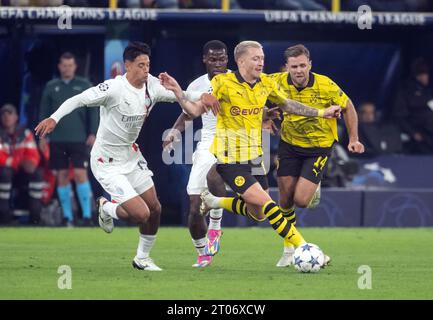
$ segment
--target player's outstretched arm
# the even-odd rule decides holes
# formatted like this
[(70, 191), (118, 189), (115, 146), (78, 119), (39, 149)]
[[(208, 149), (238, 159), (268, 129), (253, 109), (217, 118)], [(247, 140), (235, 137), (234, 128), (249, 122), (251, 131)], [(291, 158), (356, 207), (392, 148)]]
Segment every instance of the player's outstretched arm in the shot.
[(312, 117), (335, 118), (340, 118), (341, 112), (341, 106), (331, 106), (323, 110), (323, 109), (320, 110), (315, 108), (309, 107), (303, 104), (291, 99), (287, 99), (283, 105), (280, 105), (280, 107), (283, 111), (294, 114), (308, 117)]
[(175, 95), (178, 102), (181, 106), (184, 111), (190, 116), (194, 118), (199, 116), (203, 113), (212, 110), (215, 114), (219, 112), (219, 104), (216, 98), (211, 95), (206, 93), (202, 94), (199, 102), (193, 102), (189, 100), (175, 79), (166, 73), (161, 73), (158, 78), (160, 79), (161, 83), (167, 90), (171, 90)]
[(79, 94), (72, 97), (63, 102), (60, 106), (50, 117), (43, 120), (39, 123), (35, 129), (35, 134), (41, 136), (42, 138), (53, 131), (58, 122), (65, 116), (73, 111), (78, 108), (86, 106), (91, 107), (101, 106), (106, 104), (106, 102), (110, 95), (110, 87), (108, 83), (104, 82), (94, 87), (88, 89)]

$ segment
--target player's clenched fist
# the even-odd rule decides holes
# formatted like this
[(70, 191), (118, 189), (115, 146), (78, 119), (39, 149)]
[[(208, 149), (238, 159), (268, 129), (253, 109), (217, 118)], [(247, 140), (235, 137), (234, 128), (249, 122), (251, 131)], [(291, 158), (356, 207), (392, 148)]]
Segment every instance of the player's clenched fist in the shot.
[(55, 120), (51, 118), (46, 118), (37, 125), (35, 129), (35, 133), (36, 135), (41, 137), (42, 138), (46, 137), (45, 136), (53, 131), (57, 124)]

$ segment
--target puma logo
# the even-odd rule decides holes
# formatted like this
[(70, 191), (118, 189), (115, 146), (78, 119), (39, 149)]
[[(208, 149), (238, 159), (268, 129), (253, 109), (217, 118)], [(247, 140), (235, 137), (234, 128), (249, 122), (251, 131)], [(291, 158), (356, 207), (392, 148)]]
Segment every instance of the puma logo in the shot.
[(295, 237), (295, 233), (293, 231), (292, 233), (288, 238), (289, 241), (294, 235)]

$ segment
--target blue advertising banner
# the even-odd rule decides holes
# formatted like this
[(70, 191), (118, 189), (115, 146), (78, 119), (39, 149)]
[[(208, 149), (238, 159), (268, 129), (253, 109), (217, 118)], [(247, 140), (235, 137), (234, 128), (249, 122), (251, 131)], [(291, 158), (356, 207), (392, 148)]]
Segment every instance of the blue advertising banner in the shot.
[(433, 226), (433, 190), (419, 190), (407, 189), (409, 190), (395, 191), (365, 191), (364, 206), (364, 226), (375, 227), (429, 227)]

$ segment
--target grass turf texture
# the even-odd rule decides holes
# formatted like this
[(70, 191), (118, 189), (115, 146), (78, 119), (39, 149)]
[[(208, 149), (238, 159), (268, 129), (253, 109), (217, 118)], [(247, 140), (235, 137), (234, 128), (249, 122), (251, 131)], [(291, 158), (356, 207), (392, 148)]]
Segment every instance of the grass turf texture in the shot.
[[(318, 244), (333, 259), (332, 266), (315, 274), (301, 274), (296, 272), (293, 267), (285, 268), (274, 267), (282, 252), (282, 241), (270, 228), (225, 228), (220, 250), (211, 266), (204, 268), (192, 268), (196, 255), (187, 228), (161, 228), (152, 255), (156, 263), (163, 268), (164, 272), (149, 272), (134, 270), (131, 265), (138, 241), (138, 231), (134, 228), (117, 228), (109, 236), (98, 228), (68, 229), (42, 228), (0, 228), (0, 299), (433, 299), (433, 278), (431, 274), (433, 263), (433, 229), (366, 229), (302, 228), (303, 236), (310, 242)], [(61, 275), (56, 272), (61, 265), (69, 265), (72, 270), (72, 290), (60, 290), (57, 286), (58, 279)], [(358, 290), (359, 268), (363, 264), (372, 268), (372, 290)]]

